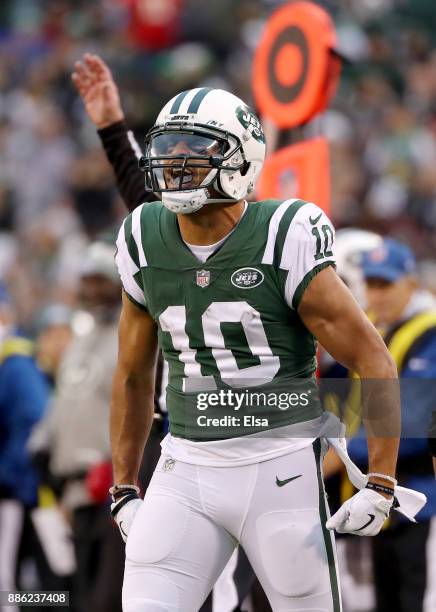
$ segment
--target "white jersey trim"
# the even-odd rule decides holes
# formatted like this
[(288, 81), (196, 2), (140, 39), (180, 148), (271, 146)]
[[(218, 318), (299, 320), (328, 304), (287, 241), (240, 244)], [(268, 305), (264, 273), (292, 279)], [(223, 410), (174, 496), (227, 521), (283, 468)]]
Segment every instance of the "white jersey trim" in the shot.
[(296, 199), (291, 199), (283, 202), (276, 210), (272, 216), (269, 223), (268, 236), (264, 254), (262, 260), (262, 264), (267, 264), (272, 265), (274, 257), (274, 250), (276, 242), (279, 225), (283, 216), (287, 210), (294, 202), (299, 201)]
[(297, 211), (290, 224), (284, 241), (282, 256), (279, 267), (285, 270), (295, 269), (296, 257), (300, 248), (302, 243), (306, 242), (306, 226), (309, 222), (309, 217), (315, 217), (324, 212), (319, 207), (312, 203), (309, 202)]
[(115, 259), (122, 284), (125, 291), (129, 295), (138, 303), (145, 306), (145, 299), (143, 293), (133, 277), (135, 274), (139, 272), (139, 269), (129, 254), (124, 234), (125, 221), (124, 221), (119, 232), (116, 243), (117, 249)]
[(141, 216), (143, 205), (135, 209), (132, 214), (132, 235), (137, 247), (139, 256), (139, 261), (140, 267), (145, 267), (148, 265), (147, 262), (142, 244)]
[(161, 443), (162, 454), (187, 463), (206, 466), (224, 466), (233, 467), (247, 465), (271, 459), (300, 450), (310, 445), (318, 436), (323, 419), (321, 416), (309, 421), (286, 426), (246, 436), (207, 442), (197, 442), (172, 436), (169, 432)]
[[(315, 238), (311, 232), (311, 228), (316, 226), (329, 225), (334, 235), (334, 229), (330, 221), (324, 212), (319, 207), (312, 203), (307, 203), (304, 207), (300, 208), (295, 215), (289, 227), (284, 243), (280, 264), (280, 268), (288, 271), (285, 287), (285, 299), (290, 308), (293, 308), (293, 300), (295, 292), (307, 274), (319, 266), (327, 262), (335, 263), (335, 257), (334, 255), (315, 260)], [(314, 224), (312, 219), (316, 220), (318, 218), (317, 222)]]

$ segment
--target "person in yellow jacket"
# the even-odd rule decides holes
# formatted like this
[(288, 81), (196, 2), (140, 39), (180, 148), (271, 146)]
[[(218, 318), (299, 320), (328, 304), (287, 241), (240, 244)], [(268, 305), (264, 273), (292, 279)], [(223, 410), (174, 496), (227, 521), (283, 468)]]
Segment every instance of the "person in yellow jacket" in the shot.
[[(376, 599), (376, 612), (387, 612), (393, 610), (397, 612), (429, 612), (436, 609), (436, 582), (433, 568), (436, 561), (436, 483), (434, 479), (431, 455), (428, 447), (427, 432), (436, 403), (436, 302), (433, 295), (420, 288), (416, 273), (416, 261), (411, 249), (398, 241), (387, 238), (378, 247), (362, 255), (361, 266), (366, 285), (367, 306), (373, 321), (381, 333), (388, 348), (396, 363), (401, 383), (402, 411), (402, 437), (397, 468), (397, 477), (401, 484), (426, 494), (428, 502), (417, 516), (418, 524), (406, 523), (392, 517), (389, 524), (377, 540), (371, 541)], [(356, 439), (349, 446), (352, 458), (365, 464), (366, 456), (363, 442)]]

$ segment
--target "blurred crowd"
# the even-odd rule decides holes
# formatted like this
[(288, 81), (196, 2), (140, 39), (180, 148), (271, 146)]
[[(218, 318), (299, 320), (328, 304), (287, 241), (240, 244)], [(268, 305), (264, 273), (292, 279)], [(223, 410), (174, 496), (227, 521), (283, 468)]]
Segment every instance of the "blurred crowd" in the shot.
[[(98, 52), (112, 69), (120, 88), (127, 120), (140, 142), (164, 101), (182, 89), (202, 85), (223, 86), (247, 100), (251, 99), (251, 59), (265, 21), (280, 0), (223, 0), (205, 3), (200, 0), (3, 0), (0, 10), (0, 278), (7, 276), (23, 327), (31, 331), (36, 311), (48, 301), (74, 302), (79, 256), (89, 239), (116, 227), (124, 212), (114, 189), (112, 173), (69, 77), (74, 63), (85, 51)], [(432, 252), (436, 245), (436, 179), (433, 170), (436, 159), (436, 89), (435, 12), (431, 0), (327, 0), (321, 3), (331, 11), (339, 34), (339, 48), (351, 62), (344, 66), (340, 89), (330, 110), (319, 120), (319, 127), (332, 143), (333, 219), (337, 227), (353, 225), (396, 235), (415, 247), (427, 283), (434, 284)]]
[[(59, 362), (72, 334), (76, 341), (90, 330), (89, 311), (108, 302), (111, 315), (107, 321), (101, 309), (93, 312), (96, 323), (113, 323), (116, 306), (100, 286), (90, 294), (84, 279), (97, 276), (115, 283), (110, 269), (97, 257), (96, 269), (85, 269), (84, 256), (92, 242), (111, 243), (126, 210), (115, 188), (112, 170), (70, 78), (74, 63), (86, 51), (98, 53), (110, 67), (119, 86), (127, 121), (140, 143), (163, 103), (177, 92), (195, 86), (224, 87), (251, 102), (251, 60), (266, 20), (281, 0), (25, 0), (1, 0), (0, 11), (0, 339), (12, 325), (22, 335), (37, 340), (38, 362), (46, 378), (36, 384), (47, 399), (55, 388)], [(433, 0), (319, 0), (331, 13), (338, 31), (339, 49), (350, 61), (344, 65), (339, 90), (331, 107), (317, 122), (315, 128), (327, 136), (331, 147), (332, 193), (332, 219), (338, 228), (353, 226), (396, 237), (411, 246), (418, 259), (418, 272), (422, 286), (436, 294), (436, 11)], [(42, 407), (28, 417), (26, 435), (46, 410)], [(72, 574), (73, 561), (63, 574)], [(95, 464), (108, 456), (102, 452)], [(25, 504), (34, 505), (35, 499), (26, 499)], [(67, 382), (80, 385), (80, 378)]]

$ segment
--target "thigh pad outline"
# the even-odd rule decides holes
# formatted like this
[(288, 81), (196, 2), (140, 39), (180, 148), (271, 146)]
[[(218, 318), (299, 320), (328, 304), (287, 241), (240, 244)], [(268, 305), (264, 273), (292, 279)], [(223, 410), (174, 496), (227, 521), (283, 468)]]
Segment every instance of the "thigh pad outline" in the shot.
[(129, 534), (126, 546), (126, 558), (133, 563), (146, 564), (157, 563), (167, 558), (179, 545), (186, 531), (189, 520), (190, 508), (182, 502), (166, 495), (151, 494), (145, 497), (144, 503), (138, 512)]
[(295, 598), (316, 596), (331, 590), (328, 564), (322, 528), (318, 508), (309, 508), (267, 513), (260, 516), (256, 523), (256, 529), (261, 558), (265, 573), (273, 588), (282, 596)]

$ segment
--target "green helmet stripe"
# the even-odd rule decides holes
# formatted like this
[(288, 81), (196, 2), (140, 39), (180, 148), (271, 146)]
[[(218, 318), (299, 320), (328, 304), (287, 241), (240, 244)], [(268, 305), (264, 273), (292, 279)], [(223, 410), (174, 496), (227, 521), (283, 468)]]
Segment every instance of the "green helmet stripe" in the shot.
[(198, 112), (201, 103), (205, 97), (211, 90), (211, 88), (201, 88), (195, 95), (191, 101), (187, 111), (188, 114)]
[(182, 92), (176, 97), (170, 110), (170, 114), (178, 113), (181, 105), (184, 99), (188, 94), (190, 90), (187, 90)]

